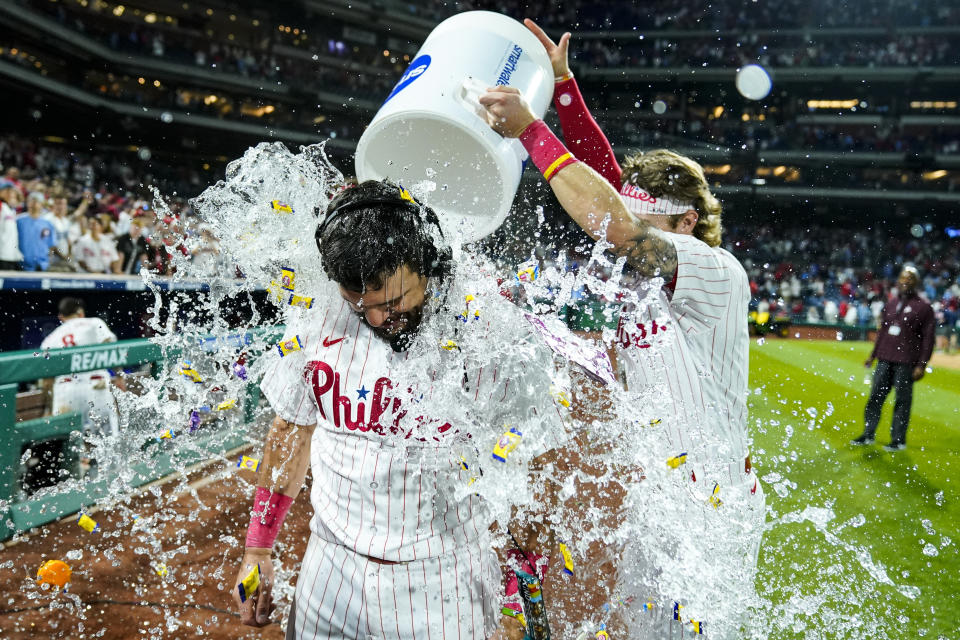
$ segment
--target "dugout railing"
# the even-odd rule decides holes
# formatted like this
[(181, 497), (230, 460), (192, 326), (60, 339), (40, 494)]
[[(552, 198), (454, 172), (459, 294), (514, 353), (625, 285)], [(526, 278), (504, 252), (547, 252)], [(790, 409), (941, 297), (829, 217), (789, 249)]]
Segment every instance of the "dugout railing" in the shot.
[[(175, 349), (165, 350), (145, 338), (85, 347), (74, 347), (44, 351), (30, 350), (0, 353), (0, 540), (6, 540), (17, 534), (77, 512), (109, 495), (112, 474), (105, 473), (68, 489), (43, 490), (35, 495), (25, 495), (19, 483), (25, 471), (22, 459), (24, 450), (32, 444), (56, 439), (77, 442), (82, 438), (82, 417), (74, 412), (17, 421), (16, 400), (19, 383), (107, 368), (118, 369), (150, 365), (152, 374), (157, 376), (162, 362), (179, 358), (182, 352)], [(191, 464), (214, 457), (246, 443), (242, 433), (209, 432), (190, 437), (190, 446), (154, 447), (147, 456), (124, 469), (124, 484), (130, 488), (139, 487)], [(260, 397), (257, 384), (248, 384), (242, 402), (242, 422), (249, 425), (255, 420)], [(268, 342), (279, 339), (283, 327), (253, 329), (240, 335), (248, 345), (256, 336)], [(71, 471), (74, 446), (64, 446), (65, 456), (59, 463), (66, 472)]]

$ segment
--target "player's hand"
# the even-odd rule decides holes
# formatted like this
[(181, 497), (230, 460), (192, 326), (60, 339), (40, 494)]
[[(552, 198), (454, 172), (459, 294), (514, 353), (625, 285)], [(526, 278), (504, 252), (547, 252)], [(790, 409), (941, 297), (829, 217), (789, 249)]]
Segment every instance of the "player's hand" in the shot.
[(501, 616), (501, 624), (493, 633), (488, 640), (522, 640), (526, 635), (526, 629), (517, 619), (507, 616)]
[[(233, 597), (240, 614), (242, 624), (255, 627), (263, 627), (272, 623), (271, 616), (276, 607), (273, 601), (272, 592), (274, 581), (274, 573), (272, 555), (272, 551), (268, 549), (246, 548), (233, 588)], [(242, 581), (259, 563), (261, 576), (259, 588), (243, 602), (241, 602), (238, 587)]]
[(916, 366), (913, 370), (912, 375), (913, 381), (917, 381), (923, 378), (926, 372), (924, 366)]
[(551, 38), (532, 20), (528, 18), (524, 20), (525, 26), (535, 35), (544, 47), (550, 59), (553, 69), (555, 77), (559, 77), (564, 76), (570, 72), (568, 61), (568, 48), (571, 35), (568, 31), (562, 35), (558, 44), (553, 42)]
[(872, 356), (867, 358), (867, 360), (865, 360), (864, 365), (865, 367), (869, 368), (873, 365), (874, 359)]
[(487, 116), (487, 122), (499, 134), (507, 138), (518, 138), (527, 127), (537, 119), (519, 91), (514, 87), (499, 86), (489, 88), (486, 94), (479, 97), (479, 103), (486, 108)]

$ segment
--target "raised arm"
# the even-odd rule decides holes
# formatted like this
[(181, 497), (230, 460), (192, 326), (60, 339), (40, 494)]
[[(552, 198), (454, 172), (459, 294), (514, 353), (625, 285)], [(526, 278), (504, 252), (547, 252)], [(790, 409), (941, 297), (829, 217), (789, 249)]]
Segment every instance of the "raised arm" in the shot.
[[(245, 551), (233, 590), (234, 598), (240, 611), (242, 624), (261, 628), (271, 623), (270, 615), (275, 608), (272, 596), (274, 573), (272, 556), (274, 543), (287, 512), (303, 485), (310, 460), (310, 441), (315, 425), (298, 425), (276, 417), (266, 437), (263, 457), (259, 467), (258, 485), (256, 489), (253, 512), (247, 534)], [(262, 582), (255, 594), (241, 602), (238, 587), (246, 576), (259, 564)]]
[(557, 199), (571, 218), (593, 238), (611, 243), (614, 253), (625, 257), (641, 276), (672, 278), (677, 268), (677, 251), (667, 235), (642, 219), (632, 217), (614, 187), (598, 173), (574, 157), (541, 120), (537, 120), (516, 88), (502, 86), (489, 89), (479, 102), (486, 107), (491, 127), (505, 137), (518, 137), (549, 183)]
[(559, 43), (555, 43), (533, 20), (525, 19), (524, 23), (543, 45), (551, 61), (555, 77), (554, 105), (558, 115), (564, 140), (571, 152), (580, 160), (598, 172), (619, 191), (621, 184), (621, 169), (609, 142), (590, 112), (569, 67), (568, 58), (568, 50), (571, 33), (563, 33)]

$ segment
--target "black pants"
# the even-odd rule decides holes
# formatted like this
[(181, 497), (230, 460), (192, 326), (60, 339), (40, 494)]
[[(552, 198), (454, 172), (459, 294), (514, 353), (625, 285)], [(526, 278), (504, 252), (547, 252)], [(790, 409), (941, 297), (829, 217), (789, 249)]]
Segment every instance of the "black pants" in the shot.
[(21, 270), (21, 263), (18, 261), (6, 261), (0, 260), (0, 270)]
[(914, 365), (895, 363), (879, 360), (875, 368), (871, 393), (865, 409), (865, 424), (864, 435), (873, 438), (877, 428), (883, 405), (892, 388), (897, 389), (891, 429), (891, 444), (905, 444), (905, 436), (908, 426), (912, 402), (913, 373)]

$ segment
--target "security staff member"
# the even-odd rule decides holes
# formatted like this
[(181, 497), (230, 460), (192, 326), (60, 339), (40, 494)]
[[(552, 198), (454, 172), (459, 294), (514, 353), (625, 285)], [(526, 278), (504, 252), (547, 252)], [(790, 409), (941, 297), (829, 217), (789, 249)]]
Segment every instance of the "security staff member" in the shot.
[(891, 389), (896, 387), (896, 398), (892, 423), (890, 444), (884, 448), (889, 451), (899, 451), (905, 449), (905, 437), (908, 426), (912, 400), (912, 384), (923, 377), (934, 346), (935, 317), (931, 306), (917, 294), (919, 275), (915, 267), (905, 266), (898, 279), (899, 295), (888, 302), (884, 308), (873, 351), (864, 364), (869, 367), (877, 360), (871, 393), (865, 409), (865, 428), (863, 434), (851, 442), (855, 445), (872, 445), (884, 402)]

